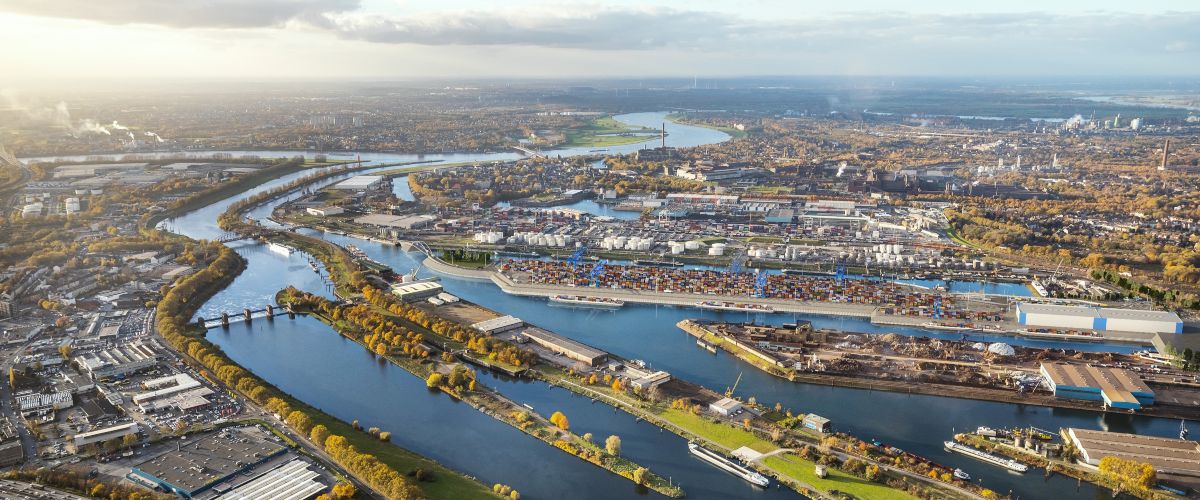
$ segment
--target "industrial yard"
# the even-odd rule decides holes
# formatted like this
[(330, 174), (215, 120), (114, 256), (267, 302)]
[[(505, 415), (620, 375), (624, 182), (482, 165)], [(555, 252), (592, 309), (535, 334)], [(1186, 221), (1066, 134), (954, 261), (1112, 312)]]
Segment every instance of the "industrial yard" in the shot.
[[(814, 329), (806, 323), (777, 326), (693, 321), (687, 320), (677, 326), (697, 339), (698, 348), (722, 349), (763, 370), (792, 381), (969, 398), (1101, 411), (1136, 411), (1149, 414), (1190, 418), (1200, 417), (1200, 379), (1141, 356), (1030, 348), (1000, 343), (988, 343), (905, 336), (894, 334), (874, 335)], [(1153, 393), (1160, 388), (1173, 395), (1172, 399), (1155, 401)]]

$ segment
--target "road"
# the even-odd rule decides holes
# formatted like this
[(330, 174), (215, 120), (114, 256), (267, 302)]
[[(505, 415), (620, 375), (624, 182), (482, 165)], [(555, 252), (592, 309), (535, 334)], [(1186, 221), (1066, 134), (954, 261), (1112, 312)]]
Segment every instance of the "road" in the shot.
[[(335, 462), (322, 448), (313, 444), (307, 436), (300, 436), (284, 423), (280, 422), (270, 422), (274, 418), (270, 412), (260, 406), (252, 400), (241, 395), (218, 379), (213, 379), (212, 383), (222, 390), (230, 394), (238, 394), (243, 406), (242, 417), (235, 419), (239, 422), (257, 420), (265, 421), (298, 444), (304, 451), (324, 462), (325, 467), (338, 471), (344, 476), (350, 478), (359, 492), (371, 498), (382, 500), (386, 499), (383, 495), (368, 486), (362, 478), (346, 470)], [(193, 359), (175, 350), (170, 343), (160, 336), (156, 328), (151, 328), (155, 335), (159, 337), (163, 346), (178, 358), (185, 361), (194, 369), (199, 369), (200, 365)]]
[[(26, 465), (34, 464), (40, 461), (37, 453), (36, 442), (32, 434), (24, 424), (22, 418), (18, 415), (14, 405), (14, 401), (11, 387), (6, 381), (0, 384), (0, 410), (5, 418), (12, 422), (22, 444)], [(18, 348), (12, 357), (5, 360), (0, 369), (5, 375), (13, 366), (14, 359), (20, 356), (33, 341), (31, 338)]]

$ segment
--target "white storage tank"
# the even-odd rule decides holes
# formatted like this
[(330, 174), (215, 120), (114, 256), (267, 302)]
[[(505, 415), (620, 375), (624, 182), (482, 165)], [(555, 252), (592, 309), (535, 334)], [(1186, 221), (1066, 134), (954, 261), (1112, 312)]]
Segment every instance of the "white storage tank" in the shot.
[(689, 241), (685, 243), (686, 250), (698, 250), (701, 245), (701, 241), (692, 240), (694, 241)]

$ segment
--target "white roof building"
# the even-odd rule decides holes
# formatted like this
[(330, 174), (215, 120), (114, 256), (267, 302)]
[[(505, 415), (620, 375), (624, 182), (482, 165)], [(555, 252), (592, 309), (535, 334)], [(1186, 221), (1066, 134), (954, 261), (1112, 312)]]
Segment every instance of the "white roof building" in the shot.
[(376, 189), (382, 185), (384, 177), (371, 175), (361, 175), (352, 177), (333, 186), (335, 188), (345, 190), (362, 191)]

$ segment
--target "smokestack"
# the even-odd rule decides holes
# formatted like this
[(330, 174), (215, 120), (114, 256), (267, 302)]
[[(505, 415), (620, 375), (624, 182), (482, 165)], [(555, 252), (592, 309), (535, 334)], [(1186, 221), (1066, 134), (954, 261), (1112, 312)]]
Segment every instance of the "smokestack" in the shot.
[(1163, 150), (1158, 170), (1163, 171), (1167, 170), (1168, 162), (1168, 158), (1170, 143), (1170, 139), (1166, 138), (1164, 143)]
[(665, 142), (666, 133), (665, 128), (665, 123), (664, 121), (662, 125), (661, 140), (661, 144), (664, 151), (666, 147)]

